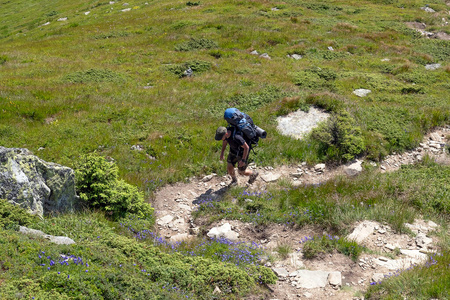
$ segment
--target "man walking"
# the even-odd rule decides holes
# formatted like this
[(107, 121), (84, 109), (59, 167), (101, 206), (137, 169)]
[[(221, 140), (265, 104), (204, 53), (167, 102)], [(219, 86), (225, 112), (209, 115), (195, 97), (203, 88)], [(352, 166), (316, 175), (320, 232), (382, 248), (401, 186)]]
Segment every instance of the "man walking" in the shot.
[(235, 172), (235, 167), (237, 163), (238, 169), (238, 173), (241, 175), (249, 176), (248, 184), (252, 184), (256, 179), (259, 173), (255, 170), (251, 170), (247, 169), (248, 163), (248, 159), (250, 148), (248, 144), (245, 140), (241, 133), (238, 130), (237, 132), (235, 127), (232, 126), (227, 128), (223, 127), (219, 127), (216, 131), (215, 140), (219, 141), (222, 140), (223, 142), (220, 156), (220, 160), (224, 160), (224, 153), (227, 145), (230, 145), (230, 150), (227, 159), (227, 173), (231, 176), (232, 180), (229, 186), (234, 186), (238, 184), (238, 181)]

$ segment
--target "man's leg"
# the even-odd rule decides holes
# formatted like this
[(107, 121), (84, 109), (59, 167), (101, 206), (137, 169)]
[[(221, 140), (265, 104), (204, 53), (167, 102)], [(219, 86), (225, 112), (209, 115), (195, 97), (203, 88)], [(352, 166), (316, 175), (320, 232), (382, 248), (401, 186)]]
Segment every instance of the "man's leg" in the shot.
[(230, 184), (231, 186), (233, 185), (237, 185), (238, 183), (238, 182), (235, 171), (235, 166), (237, 159), (237, 158), (234, 154), (230, 152), (227, 158), (227, 173), (230, 175), (232, 180)]
[(247, 164), (243, 167), (238, 168), (238, 171), (240, 175), (249, 176), (249, 180), (248, 183), (251, 184), (255, 181), (259, 173), (255, 170), (251, 170), (247, 169), (248, 164), (247, 166)]

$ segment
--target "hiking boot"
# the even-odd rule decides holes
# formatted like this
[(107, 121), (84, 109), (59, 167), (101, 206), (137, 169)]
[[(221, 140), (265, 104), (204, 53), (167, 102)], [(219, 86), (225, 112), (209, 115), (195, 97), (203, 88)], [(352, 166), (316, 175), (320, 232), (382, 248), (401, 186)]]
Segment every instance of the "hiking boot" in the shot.
[(227, 186), (232, 187), (233, 187), (238, 185), (238, 181), (236, 177), (234, 178), (232, 178), (232, 180), (230, 184)]
[(249, 184), (255, 183), (254, 182), (259, 174), (258, 172), (254, 170), (248, 181)]

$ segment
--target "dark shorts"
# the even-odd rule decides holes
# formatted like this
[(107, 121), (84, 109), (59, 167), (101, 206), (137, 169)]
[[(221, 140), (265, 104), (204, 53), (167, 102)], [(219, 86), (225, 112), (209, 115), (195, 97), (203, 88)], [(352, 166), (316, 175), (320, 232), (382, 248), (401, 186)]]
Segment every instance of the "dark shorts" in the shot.
[[(228, 155), (227, 159), (227, 163), (229, 163), (233, 165), (235, 167), (238, 162), (242, 159), (242, 154), (237, 154), (230, 152)], [(238, 170), (241, 171), (245, 171), (248, 165), (248, 163), (247, 163), (242, 167), (238, 167)]]

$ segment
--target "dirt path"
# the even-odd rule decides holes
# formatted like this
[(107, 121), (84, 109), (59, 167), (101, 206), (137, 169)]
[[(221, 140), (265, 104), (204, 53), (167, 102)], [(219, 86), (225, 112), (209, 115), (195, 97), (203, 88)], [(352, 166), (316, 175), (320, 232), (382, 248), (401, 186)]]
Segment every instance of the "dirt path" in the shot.
[[(389, 227), (372, 222), (354, 225), (356, 230), (360, 225), (372, 233), (359, 242), (373, 250), (389, 253), (396, 248), (407, 251), (395, 261), (385, 257), (380, 259), (379, 255), (363, 255), (356, 263), (346, 256), (337, 253), (312, 260), (302, 260), (301, 249), (301, 241), (304, 237), (315, 234), (312, 228), (303, 228), (297, 231), (278, 225), (272, 225), (260, 230), (251, 224), (234, 221), (222, 221), (210, 226), (210, 228), (229, 223), (234, 231), (239, 233), (239, 241), (252, 241), (262, 245), (269, 249), (273, 249), (280, 245), (290, 245), (291, 249), (295, 250), (287, 260), (282, 260), (267, 265), (278, 271), (279, 281), (269, 288), (268, 294), (248, 299), (295, 299), (300, 298), (323, 299), (359, 299), (355, 294), (359, 291), (364, 291), (371, 282), (402, 268), (413, 262), (419, 262), (423, 257), (419, 250), (434, 250), (434, 243), (426, 234), (437, 227), (432, 223), (425, 223), (419, 220), (412, 227), (427, 243), (421, 246), (422, 240), (417, 241), (414, 237), (394, 233)], [(157, 191), (152, 205), (157, 213), (158, 235), (174, 242), (188, 239), (200, 234), (198, 224), (195, 223), (190, 213), (202, 202), (220, 199), (225, 192), (230, 181), (228, 176), (220, 177), (212, 174), (203, 178), (194, 178), (188, 183), (179, 183), (164, 187)], [(250, 192), (265, 190), (267, 185), (281, 179), (291, 180), (293, 184), (318, 184), (338, 175), (358, 173), (361, 162), (357, 162), (351, 166), (346, 165), (330, 168), (324, 165), (308, 166), (304, 163), (297, 166), (288, 166), (257, 168), (261, 174), (254, 184), (247, 186), (245, 177), (239, 177), (239, 185), (246, 186)], [(450, 126), (436, 130), (426, 136), (418, 149), (409, 152), (391, 155), (377, 165), (381, 173), (399, 169), (402, 164), (411, 164), (421, 160), (427, 153), (441, 164), (450, 164), (450, 157), (444, 150), (445, 144), (449, 142), (446, 138), (450, 135)], [(310, 271), (336, 272), (340, 274), (336, 285), (320, 283), (320, 287), (312, 288), (302, 281), (301, 276), (295, 272), (299, 270)], [(307, 276), (322, 276), (314, 273)]]

